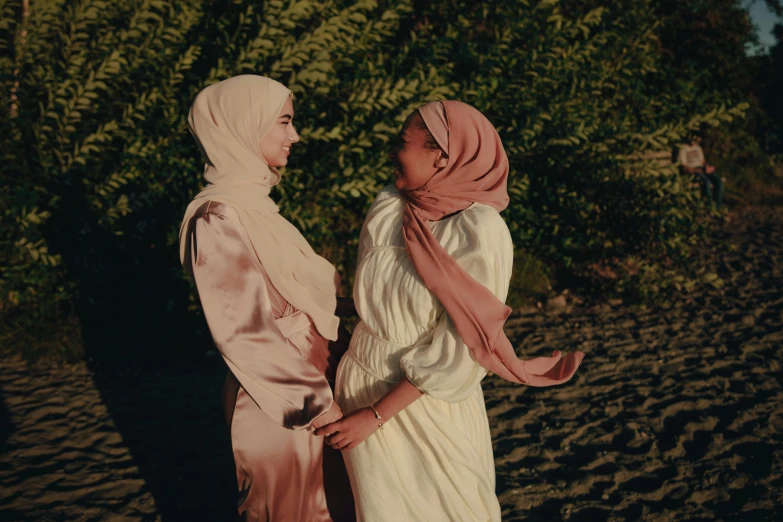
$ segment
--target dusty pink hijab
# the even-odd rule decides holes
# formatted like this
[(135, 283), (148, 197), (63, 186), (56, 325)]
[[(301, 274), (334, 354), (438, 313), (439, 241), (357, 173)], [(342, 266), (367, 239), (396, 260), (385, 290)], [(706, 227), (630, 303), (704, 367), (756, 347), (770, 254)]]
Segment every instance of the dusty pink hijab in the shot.
[(428, 223), (455, 212), (465, 210), (475, 202), (483, 203), (500, 212), (508, 206), (507, 182), (509, 167), (508, 159), (496, 130), (483, 114), (468, 104), (449, 100), (431, 102), (418, 109), (430, 132), (448, 156), (447, 166), (440, 170), (421, 188), (402, 192), (406, 202), (403, 225), (406, 248), (414, 266), (425, 285), (441, 303), (478, 362), (486, 369), (512, 382), (541, 387), (564, 383), (573, 376), (584, 356), (582, 352), (570, 353), (564, 357), (556, 350), (551, 357), (541, 357), (529, 360), (518, 359), (502, 328), (511, 310), (489, 290), (466, 273), (435, 239)]

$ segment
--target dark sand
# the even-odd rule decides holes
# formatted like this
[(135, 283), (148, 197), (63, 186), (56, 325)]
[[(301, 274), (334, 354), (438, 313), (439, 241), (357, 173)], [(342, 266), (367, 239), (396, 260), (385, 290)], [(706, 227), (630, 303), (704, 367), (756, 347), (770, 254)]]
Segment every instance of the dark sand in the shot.
[[(520, 388), (490, 377), (484, 383), (494, 440), (498, 485), (505, 521), (680, 521), (783, 521), (783, 273), (783, 210), (759, 208), (740, 211), (717, 230), (711, 243), (699, 248), (692, 261), (712, 268), (727, 282), (722, 290), (708, 288), (653, 309), (611, 304), (588, 309), (577, 307), (558, 314), (522, 310), (508, 322), (508, 333), (531, 355), (542, 355), (553, 349), (586, 351), (587, 357), (575, 380), (565, 386), (547, 389)], [(103, 370), (83, 364), (54, 368), (29, 368), (17, 358), (0, 362), (0, 485), (0, 521), (232, 520), (235, 487), (229, 441), (221, 420), (219, 398), (223, 367), (215, 357), (197, 365), (153, 370)]]

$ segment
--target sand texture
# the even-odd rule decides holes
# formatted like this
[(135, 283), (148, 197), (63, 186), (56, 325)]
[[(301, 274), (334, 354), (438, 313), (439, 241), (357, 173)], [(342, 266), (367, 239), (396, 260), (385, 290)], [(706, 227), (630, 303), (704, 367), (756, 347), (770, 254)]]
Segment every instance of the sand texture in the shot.
[(727, 282), (723, 290), (709, 289), (651, 310), (604, 305), (592, 310), (576, 310), (557, 316), (529, 313), (509, 323), (508, 333), (537, 356), (545, 346), (568, 351), (579, 349), (588, 354), (574, 384), (548, 389), (517, 388), (493, 378), (484, 387), (493, 434), (499, 493), (506, 521), (696, 520), (783, 521), (783, 512), (783, 266), (783, 214), (767, 210), (743, 213), (720, 229), (692, 261), (712, 267)]
[[(763, 208), (743, 210), (717, 229), (710, 243), (699, 248), (692, 261), (710, 268), (727, 281), (723, 289), (704, 289), (659, 307), (647, 309), (615, 302), (590, 308), (568, 307), (558, 313), (530, 310), (515, 313), (506, 330), (528, 356), (544, 354), (553, 349), (586, 351), (587, 357), (576, 379), (565, 386), (545, 389), (522, 388), (491, 377), (483, 383), (495, 447), (498, 489), (505, 521), (679, 521), (783, 521), (783, 263), (783, 211)], [(221, 419), (219, 395), (223, 374), (222, 363), (214, 356), (191, 366), (159, 369), (103, 369), (83, 363), (74, 366), (29, 368), (17, 358), (0, 361), (0, 521), (232, 521), (235, 487), (229, 440)]]

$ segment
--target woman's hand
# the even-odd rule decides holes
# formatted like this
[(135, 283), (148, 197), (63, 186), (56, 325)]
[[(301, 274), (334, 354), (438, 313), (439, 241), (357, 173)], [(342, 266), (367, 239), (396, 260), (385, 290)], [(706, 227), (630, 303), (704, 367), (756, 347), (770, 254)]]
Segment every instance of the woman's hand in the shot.
[[(340, 408), (334, 400), (329, 410), (324, 414), (318, 417), (312, 421), (311, 426), (315, 429), (321, 428), (331, 423), (333, 423), (339, 420), (344, 416)], [(316, 430), (316, 435), (319, 435)]]
[(326, 441), (332, 448), (342, 450), (350, 450), (362, 443), (379, 428), (379, 423), (370, 407), (366, 407), (355, 411), (345, 416), (340, 420), (322, 427), (315, 431), (315, 435), (326, 435)]

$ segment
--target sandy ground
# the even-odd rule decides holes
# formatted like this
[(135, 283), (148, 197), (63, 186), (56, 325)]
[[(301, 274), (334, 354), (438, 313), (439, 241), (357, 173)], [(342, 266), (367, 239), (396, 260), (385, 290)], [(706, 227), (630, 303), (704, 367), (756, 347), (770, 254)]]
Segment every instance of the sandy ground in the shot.
[[(715, 233), (713, 242), (699, 249), (692, 262), (712, 267), (727, 283), (723, 290), (706, 289), (654, 309), (609, 304), (588, 309), (578, 307), (558, 314), (524, 310), (508, 322), (508, 333), (532, 356), (554, 349), (586, 351), (587, 357), (576, 379), (565, 386), (548, 389), (520, 388), (490, 377), (484, 383), (495, 447), (498, 488), (505, 521), (649, 521), (783, 521), (783, 263), (783, 211), (762, 208), (742, 211)], [(28, 368), (19, 359), (0, 361), (0, 520), (71, 521), (220, 521), (232, 519), (235, 486), (228, 438), (221, 421), (218, 398), (223, 369), (216, 357), (195, 365), (152, 370), (95, 368), (84, 364), (54, 368)]]

